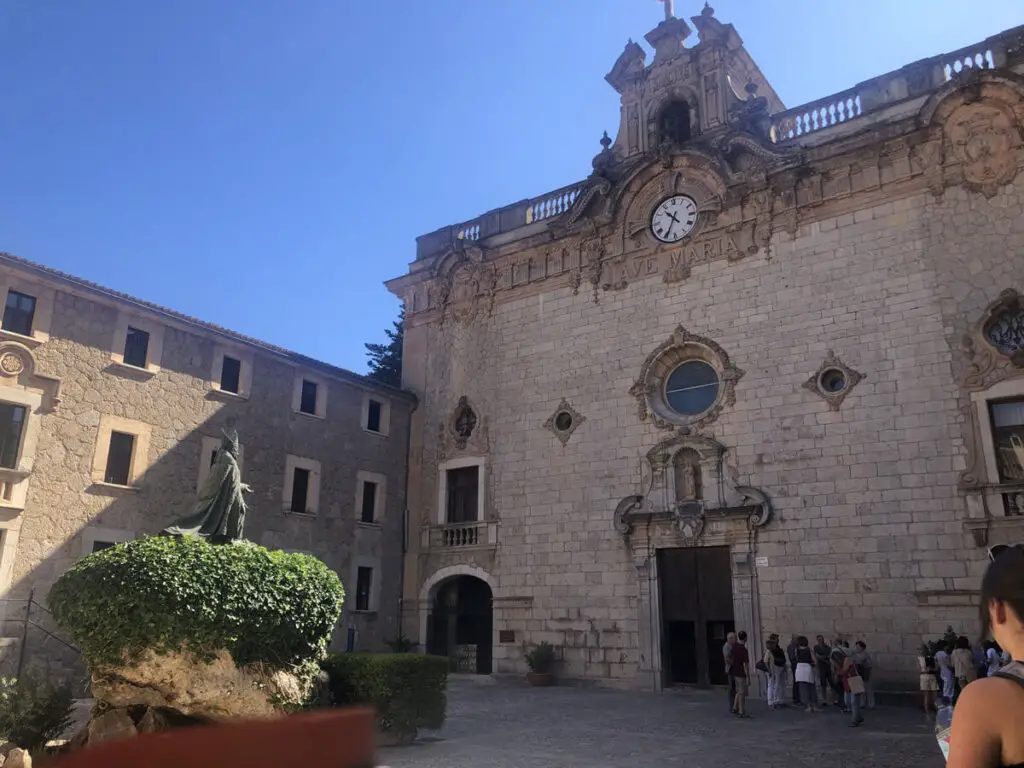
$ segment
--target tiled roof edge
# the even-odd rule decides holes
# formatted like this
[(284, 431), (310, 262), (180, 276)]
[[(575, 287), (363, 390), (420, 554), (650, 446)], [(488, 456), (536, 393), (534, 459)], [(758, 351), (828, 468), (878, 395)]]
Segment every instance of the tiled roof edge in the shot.
[(100, 294), (197, 327), (284, 358), (293, 363), (323, 372), (334, 377), (349, 381), (362, 387), (380, 391), (411, 401), (418, 399), (413, 393), (379, 382), (369, 377), (236, 332), (213, 323), (207, 322), (69, 274), (0, 250), (0, 262), (91, 292)]

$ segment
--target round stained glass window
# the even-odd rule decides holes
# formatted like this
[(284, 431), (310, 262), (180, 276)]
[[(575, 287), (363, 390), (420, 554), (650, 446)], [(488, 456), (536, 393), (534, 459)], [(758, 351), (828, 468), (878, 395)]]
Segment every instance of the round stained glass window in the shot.
[(720, 380), (717, 371), (709, 364), (701, 360), (691, 360), (678, 365), (668, 377), (665, 393), (668, 405), (676, 412), (687, 416), (700, 414), (706, 411), (713, 405), (719, 394)]

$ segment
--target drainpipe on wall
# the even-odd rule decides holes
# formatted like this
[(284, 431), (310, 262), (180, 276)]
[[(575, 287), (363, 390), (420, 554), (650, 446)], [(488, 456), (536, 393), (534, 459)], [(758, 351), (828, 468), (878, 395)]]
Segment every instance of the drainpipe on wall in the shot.
[(406, 444), (404, 470), (404, 485), (405, 493), (402, 524), (401, 555), (399, 573), (398, 618), (398, 636), (403, 638), (404, 590), (405, 558), (409, 547), (409, 525), (410, 521), (409, 500), (409, 468), (411, 447), (412, 416), (418, 408), (419, 402), (417, 398), (407, 416)]

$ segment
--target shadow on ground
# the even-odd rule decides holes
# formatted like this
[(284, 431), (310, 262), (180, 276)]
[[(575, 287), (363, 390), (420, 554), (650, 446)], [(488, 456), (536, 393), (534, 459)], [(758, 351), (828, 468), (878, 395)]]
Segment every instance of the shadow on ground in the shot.
[(944, 763), (931, 727), (918, 710), (888, 706), (866, 713), (866, 722), (859, 728), (848, 728), (849, 719), (837, 710), (815, 715), (792, 709), (769, 711), (762, 700), (752, 702), (750, 720), (740, 720), (727, 714), (724, 692), (688, 690), (658, 694), (560, 688), (540, 689), (508, 685), (482, 686), (455, 680), (449, 687), (448, 721), (441, 731), (424, 733), (413, 747), (382, 749), (379, 762), (392, 768), (566, 768), (576, 766), (594, 768), (679, 765), (687, 768), (753, 766), (764, 768), (848, 768), (854, 766), (914, 768), (942, 768)]

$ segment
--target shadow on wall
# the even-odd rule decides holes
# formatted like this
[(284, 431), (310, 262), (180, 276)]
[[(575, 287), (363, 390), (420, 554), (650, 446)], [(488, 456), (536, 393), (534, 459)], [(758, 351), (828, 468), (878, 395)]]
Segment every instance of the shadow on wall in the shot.
[[(49, 340), (32, 350), (36, 374), (61, 378), (61, 402), (53, 410), (35, 409), (29, 417), (40, 422), (24, 510), (0, 509), (4, 559), (2, 571), (13, 574), (0, 606), (2, 674), (13, 674), (19, 665), (48, 677), (84, 682), (84, 669), (70, 640), (57, 629), (46, 607), (46, 596), (54, 581), (81, 557), (112, 543), (155, 533), (191, 511), (199, 484), (225, 429), (238, 429), (241, 446), (242, 479), (254, 489), (247, 497), (246, 538), (268, 548), (307, 552), (320, 558), (341, 577), (346, 590), (345, 608), (335, 632), (334, 647), (345, 648), (349, 628), (355, 628), (358, 649), (378, 648), (397, 633), (398, 578), (382, 581), (375, 596), (380, 612), (353, 615), (355, 559), (389, 564), (391, 548), (400, 560), (404, 482), (394, 455), (404, 451), (409, 407), (405, 400), (391, 398), (391, 437), (385, 438), (361, 430), (362, 388), (332, 379), (327, 382), (326, 418), (314, 418), (291, 410), (297, 366), (268, 354), (254, 358), (251, 391), (246, 399), (209, 389), (215, 356), (223, 344), (176, 327), (165, 327), (159, 371), (145, 373), (111, 365), (110, 341), (118, 310), (58, 292)], [(313, 515), (285, 511), (284, 492), (288, 455), (319, 461), (319, 502)], [(360, 525), (356, 508), (356, 474), (359, 470), (387, 475), (391, 487), (380, 522), (373, 526)], [(104, 483), (107, 454), (111, 423), (115, 432), (137, 425), (149, 434), (135, 439), (128, 486)]]

